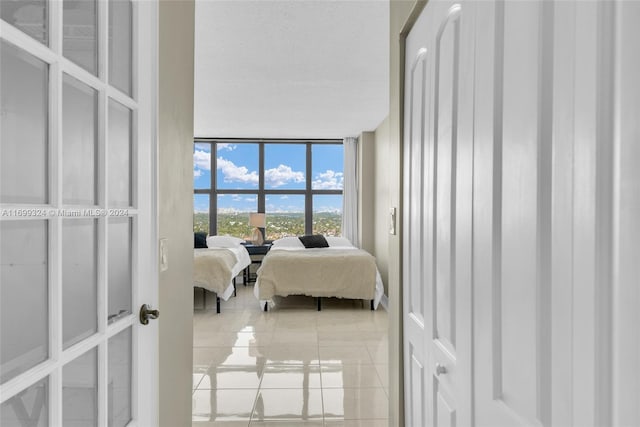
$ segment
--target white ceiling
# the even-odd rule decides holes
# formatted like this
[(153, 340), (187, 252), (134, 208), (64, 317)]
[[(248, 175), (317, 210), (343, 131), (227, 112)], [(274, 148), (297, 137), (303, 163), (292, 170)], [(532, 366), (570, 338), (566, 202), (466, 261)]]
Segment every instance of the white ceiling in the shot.
[(195, 81), (195, 137), (301, 138), (340, 138), (357, 135), (362, 131), (374, 130), (388, 114), (389, 60), (389, 0), (274, 0), (246, 1), (196, 0)]

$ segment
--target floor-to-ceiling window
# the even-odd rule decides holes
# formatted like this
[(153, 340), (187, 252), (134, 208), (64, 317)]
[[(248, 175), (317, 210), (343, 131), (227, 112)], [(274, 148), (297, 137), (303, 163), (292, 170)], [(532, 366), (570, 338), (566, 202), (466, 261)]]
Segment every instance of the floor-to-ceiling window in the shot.
[(341, 235), (343, 178), (343, 146), (341, 140), (244, 140), (196, 139), (194, 145), (194, 230), (221, 235), (227, 234), (242, 238), (249, 239), (252, 228), (249, 224), (249, 212), (266, 212), (266, 238), (271, 240), (283, 237), (307, 234)]

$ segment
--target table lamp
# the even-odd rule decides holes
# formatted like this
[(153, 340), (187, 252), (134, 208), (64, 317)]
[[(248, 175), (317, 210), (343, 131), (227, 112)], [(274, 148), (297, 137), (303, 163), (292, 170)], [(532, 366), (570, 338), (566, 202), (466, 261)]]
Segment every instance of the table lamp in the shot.
[(255, 227), (253, 231), (252, 238), (252, 242), (256, 245), (262, 245), (264, 242), (264, 238), (262, 230), (266, 227), (266, 217), (265, 213), (250, 213), (249, 221), (249, 225)]

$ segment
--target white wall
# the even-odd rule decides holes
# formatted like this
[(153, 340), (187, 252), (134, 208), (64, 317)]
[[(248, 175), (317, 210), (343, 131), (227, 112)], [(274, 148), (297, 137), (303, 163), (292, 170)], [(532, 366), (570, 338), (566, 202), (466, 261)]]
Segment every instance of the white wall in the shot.
[(374, 138), (374, 166), (375, 170), (374, 193), (374, 251), (378, 267), (384, 286), (385, 295), (388, 295), (389, 265), (389, 210), (391, 206), (390, 199), (390, 174), (388, 163), (389, 118), (387, 117), (378, 127), (375, 131)]
[(376, 214), (374, 209), (375, 185), (376, 176), (374, 167), (375, 143), (375, 136), (374, 132), (362, 132), (358, 141), (358, 164), (357, 168), (358, 180), (358, 233), (360, 237), (360, 247), (370, 253), (374, 254), (374, 237), (375, 233), (374, 226)]
[(159, 309), (161, 313), (159, 320), (160, 336), (159, 418), (161, 427), (191, 426), (191, 412), (193, 328), (192, 324), (193, 308), (193, 289), (192, 285), (193, 265), (193, 157), (193, 103), (194, 13), (195, 4), (193, 0), (161, 0), (159, 7), (159, 154), (158, 158), (159, 184), (159, 237), (168, 240), (168, 270), (160, 272)]
[[(389, 394), (390, 398), (389, 413), (389, 426), (403, 426), (402, 337), (401, 317), (402, 313), (401, 267), (401, 241), (402, 225), (400, 221), (402, 216), (401, 205), (402, 175), (401, 154), (401, 123), (400, 119), (401, 103), (401, 84), (400, 73), (402, 57), (400, 49), (400, 33), (415, 4), (425, 2), (421, 0), (391, 0), (389, 4), (390, 10), (389, 40), (390, 56), (389, 105), (389, 115), (376, 131), (376, 152), (375, 156), (377, 164), (376, 173), (380, 172), (379, 164), (383, 163), (387, 176), (383, 184), (380, 179), (376, 179), (376, 207), (386, 203), (382, 210), (376, 210), (376, 236), (381, 240), (375, 244), (384, 249), (375, 253), (382, 270), (387, 270), (387, 293), (389, 300)], [(396, 235), (388, 234), (388, 214), (391, 207), (396, 207)]]

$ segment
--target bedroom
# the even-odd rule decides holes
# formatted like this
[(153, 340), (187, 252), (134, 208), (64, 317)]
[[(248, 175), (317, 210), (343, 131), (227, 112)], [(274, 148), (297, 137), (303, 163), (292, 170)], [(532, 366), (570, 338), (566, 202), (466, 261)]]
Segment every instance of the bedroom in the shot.
[[(194, 142), (194, 231), (252, 240), (251, 212), (266, 212), (262, 228), (266, 241), (275, 243), (268, 250), (262, 271), (272, 265), (280, 238), (321, 233), (329, 239), (343, 234), (343, 214), (349, 179), (360, 182), (357, 216), (351, 241), (373, 254), (376, 239), (385, 239), (389, 232), (377, 237), (374, 229), (375, 145), (372, 132), (385, 118), (388, 101), (387, 5), (382, 1), (373, 5), (349, 2), (327, 6), (317, 2), (256, 4), (255, 3), (196, 3)], [(237, 283), (238, 296), (220, 301), (220, 319), (211, 316), (216, 310), (216, 295), (206, 294), (207, 310), (202, 310), (204, 300), (202, 290), (195, 290), (194, 315), (194, 382), (194, 426), (209, 420), (227, 421), (253, 415), (254, 424), (262, 419), (247, 406), (262, 401), (263, 420), (273, 422), (289, 411), (290, 422), (295, 419), (302, 381), (291, 381), (303, 367), (294, 361), (317, 360), (328, 363), (326, 351), (337, 357), (338, 336), (326, 337), (330, 329), (350, 339), (346, 343), (364, 363), (347, 362), (344, 373), (349, 389), (309, 387), (309, 421), (318, 421), (318, 415), (328, 420), (347, 410), (347, 417), (368, 417), (371, 423), (386, 422), (385, 388), (387, 373), (379, 362), (386, 361), (386, 344), (375, 333), (384, 310), (368, 314), (372, 294), (354, 309), (327, 298), (292, 298), (274, 299), (269, 294), (269, 313), (258, 317), (261, 306), (252, 291), (265, 288), (262, 276), (247, 288)], [(278, 378), (273, 370), (263, 372), (255, 367), (260, 356), (248, 357), (242, 345), (231, 351), (229, 357), (235, 361), (239, 379), (246, 388), (242, 391), (232, 390), (233, 367), (220, 355), (215, 363), (224, 369), (216, 376), (217, 390), (213, 391), (211, 375), (202, 376), (207, 353), (218, 354), (221, 350), (210, 330), (237, 330), (240, 318), (252, 320), (241, 331), (256, 329), (254, 339), (260, 343), (269, 366), (278, 362), (275, 343), (288, 349), (291, 371), (281, 370), (287, 380), (279, 392), (288, 394), (294, 407), (279, 413), (272, 407), (272, 394)], [(357, 391), (372, 407), (337, 409), (328, 399)], [(232, 394), (236, 407), (243, 407), (243, 414), (231, 414), (225, 403)], [(352, 175), (345, 164), (349, 143), (354, 146)], [(316, 399), (322, 395), (325, 411), (318, 414)], [(328, 375), (335, 380), (340, 375), (334, 362)], [(353, 334), (364, 327), (368, 340), (359, 339)], [(264, 337), (262, 329), (274, 327), (274, 337)], [(252, 361), (253, 367), (238, 361), (241, 356)], [(350, 24), (358, 18), (364, 22), (357, 29)], [(278, 324), (263, 324), (263, 319), (277, 319)], [(246, 370), (250, 370), (261, 383), (247, 377)], [(320, 345), (313, 349), (308, 339), (313, 338)], [(218, 401), (217, 408), (209, 404), (213, 395)], [(299, 311), (299, 318), (286, 316), (292, 311)], [(366, 372), (360, 381), (354, 369)], [(343, 138), (354, 136), (360, 140), (345, 142)], [(363, 230), (358, 245), (358, 223)], [(373, 361), (369, 350), (377, 352)], [(319, 302), (323, 312), (316, 311)], [(202, 31), (207, 37), (197, 38)]]
[[(372, 142), (365, 172), (375, 184), (368, 197), (370, 234), (363, 233), (378, 261), (389, 302), (389, 425), (445, 425), (455, 419), (458, 425), (522, 425), (623, 426), (640, 424), (640, 358), (638, 268), (640, 214), (637, 131), (640, 62), (637, 48), (639, 3), (626, 1), (481, 2), (390, 1), (388, 17), (389, 86), (388, 115), (371, 127), (349, 134)], [(134, 100), (119, 74), (109, 81), (109, 62), (128, 57), (126, 48), (108, 51), (105, 46), (123, 42), (126, 28), (110, 39), (107, 1), (96, 3), (101, 31), (64, 31), (65, 10), (92, 2), (25, 1), (38, 19), (27, 21), (24, 32), (9, 23), (10, 0), (1, 2), (2, 76), (1, 204), (2, 330), (0, 396), (3, 416), (16, 408), (26, 418), (49, 416), (51, 425), (63, 425), (66, 379), (78, 368), (92, 370), (100, 425), (107, 425), (112, 391), (110, 349), (136, 354), (137, 416), (151, 425), (185, 426), (191, 423), (193, 379), (193, 243), (193, 67), (195, 5), (193, 1), (137, 2), (139, 34), (135, 69), (140, 91)], [(436, 105), (431, 86), (459, 96), (435, 99), (455, 101), (457, 126), (444, 122), (437, 137), (462, 136), (458, 152), (441, 150), (437, 171), (421, 162), (433, 145), (404, 135), (422, 136), (420, 126), (405, 128), (405, 118), (426, 117), (453, 104)], [(133, 191), (116, 183), (129, 179), (127, 160), (99, 147), (111, 137), (126, 141), (127, 109), (141, 112), (127, 126), (138, 125), (140, 175)], [(138, 233), (136, 256), (148, 262), (135, 272), (136, 293), (123, 301), (109, 298), (109, 277), (126, 284), (131, 275), (108, 270), (113, 265), (127, 266), (130, 233)], [(70, 125), (94, 127), (94, 152), (68, 147), (80, 133), (65, 134)], [(78, 65), (77, 46), (94, 33), (101, 61)], [(452, 271), (458, 284), (454, 306), (448, 288), (436, 288), (427, 272)], [(148, 303), (161, 311), (160, 319), (140, 327), (137, 308)], [(88, 292), (70, 309), (64, 283)], [(157, 152), (153, 153), (153, 99), (157, 81)], [(442, 73), (432, 73), (431, 53), (443, 54)], [(430, 246), (420, 233), (431, 230), (445, 242)], [(448, 186), (453, 158), (460, 172), (456, 186)], [(440, 327), (449, 341), (425, 339)], [(434, 181), (417, 179), (423, 172), (442, 184), (429, 194)], [(88, 102), (64, 104), (69, 92)], [(104, 124), (105, 116), (120, 121), (114, 130)], [(432, 194), (444, 197), (431, 214)], [(31, 129), (30, 144), (22, 144), (25, 129)], [(73, 270), (88, 260), (93, 269)], [(419, 75), (427, 76), (431, 85), (420, 85)], [(418, 121), (427, 132), (435, 122)], [(107, 218), (110, 211), (132, 219)], [(81, 120), (63, 121), (68, 111)], [(50, 15), (40, 13), (42, 5), (51, 5)], [(435, 217), (441, 228), (425, 227)], [(67, 226), (82, 223), (76, 235)], [(158, 65), (153, 65), (157, 35)], [(261, 98), (244, 104), (260, 107)], [(92, 121), (92, 107), (102, 120)], [(123, 173), (115, 177), (106, 164)]]

